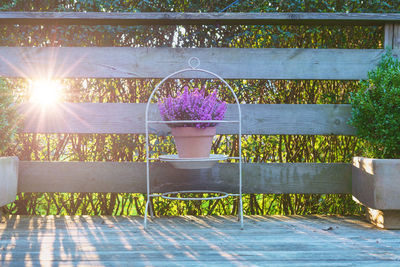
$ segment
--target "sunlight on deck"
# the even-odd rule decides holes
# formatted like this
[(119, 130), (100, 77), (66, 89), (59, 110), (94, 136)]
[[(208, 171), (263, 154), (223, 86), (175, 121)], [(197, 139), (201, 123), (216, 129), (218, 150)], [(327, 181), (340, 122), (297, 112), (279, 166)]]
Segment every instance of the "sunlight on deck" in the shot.
[(138, 217), (45, 216), (41, 217), (13, 216), (0, 225), (0, 266), (24, 264), (39, 265), (65, 264), (76, 265), (116, 266), (125, 265), (146, 266), (185, 265), (219, 265), (250, 266), (270, 264), (277, 266), (287, 266), (291, 265), (314, 266), (359, 265), (395, 266), (400, 263), (400, 231), (379, 230), (358, 218), (350, 217), (252, 216), (245, 218), (245, 229), (241, 230), (236, 217), (194, 217), (190, 216), (158, 218), (149, 223), (148, 231), (143, 230), (143, 219)]

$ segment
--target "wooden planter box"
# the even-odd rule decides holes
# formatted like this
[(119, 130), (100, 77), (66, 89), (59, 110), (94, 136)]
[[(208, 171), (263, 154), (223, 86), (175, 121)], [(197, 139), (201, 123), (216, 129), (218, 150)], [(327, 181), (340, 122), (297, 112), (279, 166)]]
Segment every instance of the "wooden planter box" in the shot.
[(19, 161), (17, 157), (0, 157), (0, 207), (15, 201), (17, 193), (18, 179), (18, 163)]
[(359, 157), (353, 157), (352, 178), (352, 194), (356, 201), (366, 206), (366, 214), (369, 221), (380, 228), (391, 229), (400, 229), (400, 159), (375, 159)]

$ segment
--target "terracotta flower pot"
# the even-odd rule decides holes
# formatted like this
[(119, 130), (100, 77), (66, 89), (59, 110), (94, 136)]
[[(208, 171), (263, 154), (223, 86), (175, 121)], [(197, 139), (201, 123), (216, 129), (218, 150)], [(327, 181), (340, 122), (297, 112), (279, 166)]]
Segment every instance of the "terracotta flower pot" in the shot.
[(174, 137), (176, 146), (178, 151), (179, 158), (205, 158), (209, 157), (212, 144), (213, 138), (216, 133), (216, 127), (209, 127), (200, 129), (195, 127), (174, 127), (171, 132)]

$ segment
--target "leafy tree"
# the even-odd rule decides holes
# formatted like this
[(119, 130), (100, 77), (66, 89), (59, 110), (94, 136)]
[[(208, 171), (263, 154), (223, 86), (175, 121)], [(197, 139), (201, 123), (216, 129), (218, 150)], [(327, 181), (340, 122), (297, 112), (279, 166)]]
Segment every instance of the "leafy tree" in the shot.
[(357, 135), (368, 141), (368, 154), (373, 157), (384, 158), (400, 158), (400, 136), (399, 132), (400, 126), (400, 63), (389, 51), (383, 57), (376, 69), (368, 73), (368, 79), (360, 83), (360, 89), (351, 95), (352, 115), (350, 122), (357, 130)]
[(10, 89), (6, 80), (0, 77), (0, 155), (4, 155), (7, 148), (11, 145), (14, 140), (17, 129), (18, 117), (15, 106), (14, 101), (13, 91)]

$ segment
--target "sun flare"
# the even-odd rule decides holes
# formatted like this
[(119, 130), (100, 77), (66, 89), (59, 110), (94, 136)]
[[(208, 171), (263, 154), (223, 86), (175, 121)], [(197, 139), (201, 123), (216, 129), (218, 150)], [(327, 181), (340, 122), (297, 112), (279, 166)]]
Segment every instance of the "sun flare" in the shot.
[(62, 86), (60, 82), (56, 80), (50, 80), (42, 79), (40, 80), (36, 80), (30, 81), (30, 102), (32, 102), (44, 105), (50, 105), (60, 101), (62, 96)]

